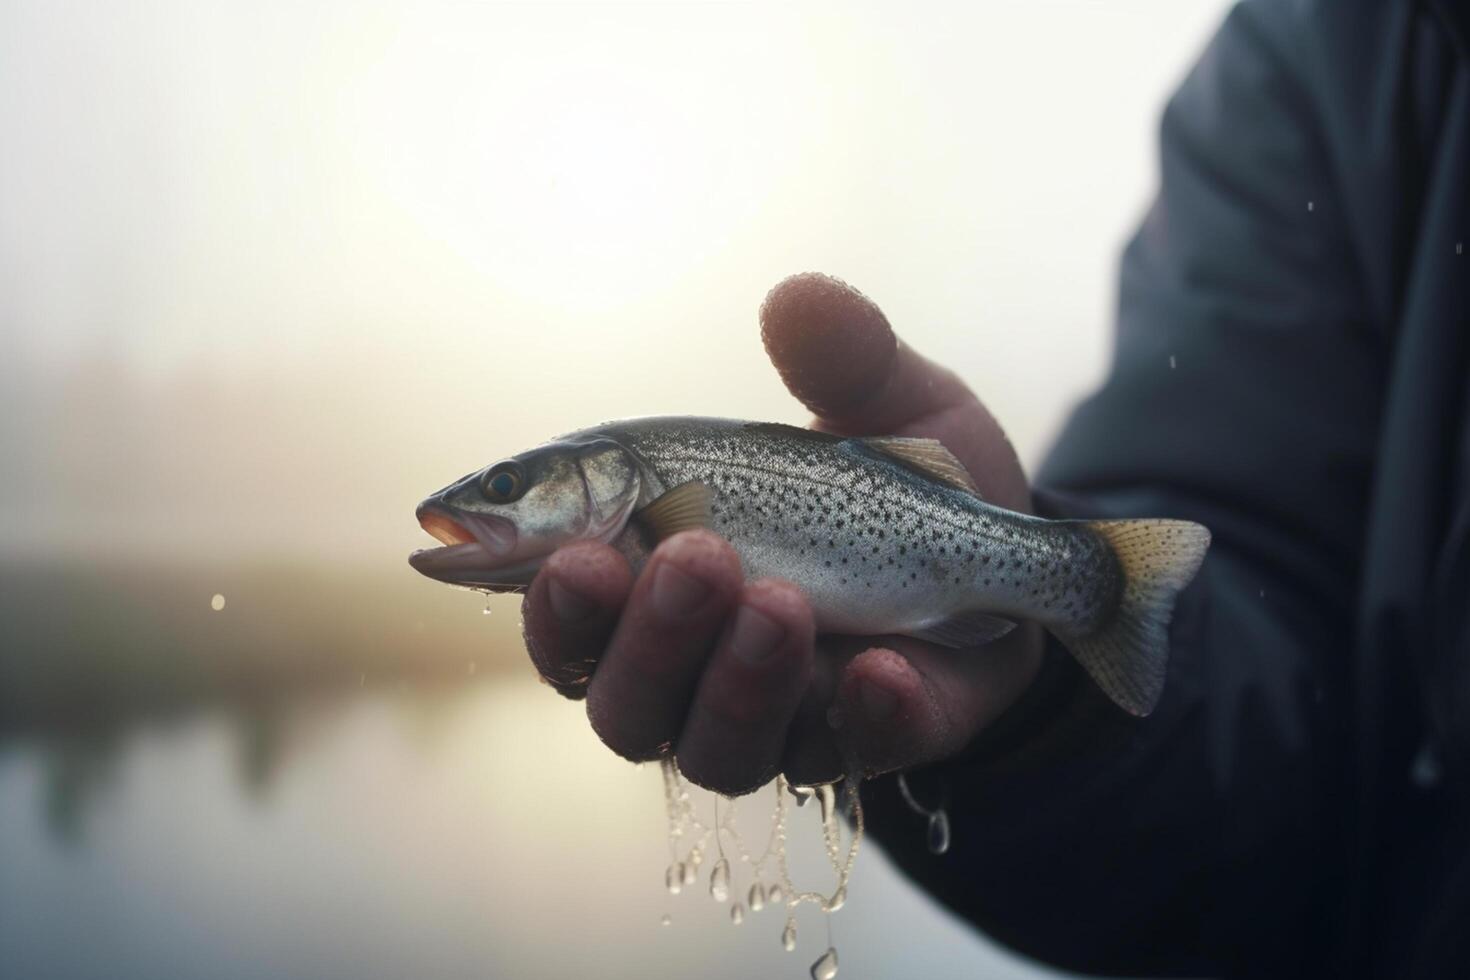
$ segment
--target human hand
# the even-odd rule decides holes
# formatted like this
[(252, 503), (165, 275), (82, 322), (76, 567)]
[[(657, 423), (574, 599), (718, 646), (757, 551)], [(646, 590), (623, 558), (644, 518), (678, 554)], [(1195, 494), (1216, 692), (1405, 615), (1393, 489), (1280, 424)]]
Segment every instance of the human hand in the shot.
[[(754, 790), (781, 771), (796, 784), (827, 782), (857, 769), (869, 775), (931, 762), (960, 750), (1018, 699), (1037, 673), (1043, 647), (1040, 628), (1028, 623), (983, 648), (956, 651), (904, 637), (814, 636), (812, 611), (798, 588), (781, 580), (744, 581), (734, 548), (712, 532), (691, 530), (662, 542), (636, 578), (624, 557), (608, 545), (581, 541), (551, 555), (529, 589), (523, 607), (528, 649), (543, 678), (569, 697), (586, 697), (589, 720), (603, 741), (625, 758), (647, 761), (673, 751), (687, 779), (730, 796)], [(815, 414), (814, 427), (842, 434), (890, 434), (940, 439), (966, 466), (986, 500), (1011, 510), (1029, 511), (1030, 492), (1013, 450), (995, 420), (957, 377), (898, 342), (882, 312), (865, 297), (836, 280), (811, 273), (787, 279), (770, 292), (760, 312), (767, 353), (789, 390)]]

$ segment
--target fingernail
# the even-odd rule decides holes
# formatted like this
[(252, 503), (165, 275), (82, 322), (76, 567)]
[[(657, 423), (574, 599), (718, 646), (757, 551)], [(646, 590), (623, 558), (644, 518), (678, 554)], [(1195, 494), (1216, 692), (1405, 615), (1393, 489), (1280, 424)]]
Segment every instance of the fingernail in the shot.
[(731, 637), (731, 651), (738, 660), (755, 667), (770, 659), (777, 649), (785, 634), (785, 630), (776, 622), (749, 606), (741, 606), (737, 613)]
[(871, 680), (862, 682), (860, 689), (860, 696), (865, 712), (871, 717), (877, 719), (885, 719), (894, 714), (898, 705), (898, 698), (897, 694), (885, 687)]
[(651, 599), (656, 611), (665, 618), (676, 618), (685, 616), (693, 612), (710, 593), (709, 586), (680, 569), (672, 562), (667, 560), (660, 563), (654, 574), (651, 592)]
[(586, 597), (568, 588), (554, 578), (549, 582), (547, 593), (549, 603), (554, 616), (563, 623), (572, 624), (581, 622), (589, 618), (595, 610), (595, 604)]

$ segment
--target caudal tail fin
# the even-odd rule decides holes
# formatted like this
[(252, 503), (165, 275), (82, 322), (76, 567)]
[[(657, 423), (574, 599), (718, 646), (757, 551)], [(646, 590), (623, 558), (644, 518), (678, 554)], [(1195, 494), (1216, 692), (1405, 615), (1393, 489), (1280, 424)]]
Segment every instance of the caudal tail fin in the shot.
[(1058, 636), (1066, 647), (1113, 702), (1135, 716), (1147, 716), (1156, 705), (1163, 688), (1168, 652), (1168, 626), (1177, 594), (1194, 578), (1211, 540), (1206, 527), (1186, 520), (1096, 520), (1086, 524), (1103, 537), (1116, 555), (1123, 578), (1122, 593), (1113, 616), (1101, 628), (1086, 636)]

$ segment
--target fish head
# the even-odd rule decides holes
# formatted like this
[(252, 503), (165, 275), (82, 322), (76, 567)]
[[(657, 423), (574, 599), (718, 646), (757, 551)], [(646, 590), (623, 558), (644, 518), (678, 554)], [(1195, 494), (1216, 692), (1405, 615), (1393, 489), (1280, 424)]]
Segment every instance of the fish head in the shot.
[(441, 547), (419, 550), (410, 555), (410, 564), (424, 575), (445, 582), (491, 591), (521, 591), (528, 585), (548, 555), (561, 546), (579, 540), (612, 541), (623, 529), (639, 497), (642, 476), (632, 452), (613, 440), (603, 437), (550, 443), (471, 473), (425, 499), (417, 508), (417, 517), (424, 530), (441, 542)]

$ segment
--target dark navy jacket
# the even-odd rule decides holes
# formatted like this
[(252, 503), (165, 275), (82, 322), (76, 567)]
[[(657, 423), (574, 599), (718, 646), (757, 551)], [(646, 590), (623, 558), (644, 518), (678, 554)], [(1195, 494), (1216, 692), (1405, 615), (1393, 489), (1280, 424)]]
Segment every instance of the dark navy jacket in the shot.
[(1470, 318), (1470, 60), (1470, 14), (1462, 1), (1248, 0), (1235, 9), (1163, 115), (1161, 192), (1123, 258), (1115, 358), (1107, 383), (1077, 410), (1037, 479), (1039, 507), (1056, 516), (1169, 516), (1203, 521), (1215, 534), (1210, 556), (1175, 612), (1167, 689), (1153, 717), (1133, 721), (1107, 705), (1061, 651), (1050, 651), (1036, 688), (965, 756), (910, 776), (916, 796), (945, 801), (955, 827), (951, 852), (939, 858), (925, 852), (923, 826), (882, 779), (866, 794), (872, 828), (901, 866), (946, 904), (1013, 949), (1071, 969), (1107, 973), (1276, 976), (1470, 976)]

